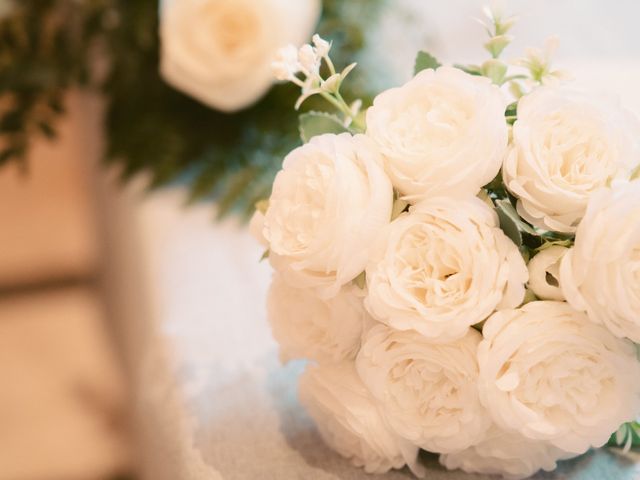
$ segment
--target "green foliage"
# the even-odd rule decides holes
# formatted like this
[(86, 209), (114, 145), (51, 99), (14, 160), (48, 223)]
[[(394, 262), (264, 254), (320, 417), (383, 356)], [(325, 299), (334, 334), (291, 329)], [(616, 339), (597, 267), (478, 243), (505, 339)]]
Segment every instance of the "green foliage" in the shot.
[(72, 85), (88, 85), (91, 81), (90, 63), (89, 56), (93, 46), (94, 35), (101, 30), (100, 17), (104, 2), (98, 0), (88, 1), (83, 8), (77, 8), (76, 3), (70, 0), (63, 1), (47, 0), (22, 0), (3, 7), (3, 15), (0, 20), (0, 137), (2, 148), (0, 152), (0, 165), (12, 160), (23, 161), (32, 135), (43, 135), (49, 138), (55, 137), (55, 123), (59, 116), (64, 113), (62, 102), (63, 91)]
[(425, 69), (435, 69), (442, 65), (434, 56), (429, 53), (425, 51), (419, 51), (416, 57), (414, 68), (414, 75)]
[(337, 116), (324, 112), (317, 112), (313, 111), (299, 115), (299, 130), (302, 141), (306, 143), (314, 136), (329, 133), (333, 133), (337, 134), (350, 131), (341, 122)]
[[(6, 147), (0, 154), (0, 161), (23, 160), (34, 134), (54, 136), (57, 118), (62, 114), (62, 94), (70, 86), (90, 87), (102, 92), (109, 103), (105, 121), (107, 143), (106, 162), (120, 165), (124, 180), (144, 171), (150, 175), (152, 188), (178, 182), (190, 185), (190, 202), (215, 199), (220, 216), (235, 210), (242, 215), (249, 215), (257, 201), (269, 195), (273, 178), (286, 154), (301, 143), (297, 134), (298, 114), (293, 108), (299, 93), (297, 87), (289, 84), (276, 86), (257, 104), (237, 114), (226, 114), (211, 109), (166, 84), (159, 75), (158, 0), (19, 0), (0, 23), (0, 140)], [(365, 46), (365, 32), (384, 0), (325, 0), (318, 32), (333, 43), (332, 56), (339, 67), (349, 64)], [(370, 103), (373, 95), (365, 86), (371, 84), (362, 72), (354, 72), (343, 88), (344, 95)], [(95, 63), (96, 52), (109, 66), (106, 73)], [(322, 110), (322, 104), (310, 100), (307, 109)]]
[(506, 107), (505, 112), (505, 118), (508, 124), (513, 125), (517, 119), (517, 110), (518, 104), (517, 102), (513, 102)]
[(623, 424), (611, 437), (607, 445), (612, 447), (631, 448), (635, 448), (640, 447), (640, 424), (636, 421)]
[[(574, 235), (541, 230), (533, 226), (520, 217), (516, 209), (516, 199), (507, 191), (502, 178), (502, 171), (488, 184), (482, 188), (493, 205), (499, 220), (499, 226), (503, 231), (519, 248), (526, 261), (540, 251), (551, 246), (556, 245), (571, 247), (574, 242)], [(516, 113), (517, 105), (513, 103), (507, 107), (507, 113)]]
[(454, 67), (467, 73), (471, 75), (478, 76), (482, 76), (483, 74), (482, 68), (476, 65), (470, 65), (454, 64)]
[(357, 286), (358, 288), (363, 289), (366, 287), (366, 273), (367, 272), (363, 271), (353, 280), (353, 284)]
[(399, 195), (394, 190), (394, 199), (391, 216), (391, 220), (394, 220), (404, 212), (408, 210), (409, 204), (405, 199), (399, 198)]
[(500, 227), (509, 238), (519, 247), (523, 245), (523, 233), (528, 233), (531, 235), (538, 235), (535, 229), (521, 219), (513, 205), (508, 198), (504, 199), (498, 199), (494, 201), (495, 209), (498, 215), (500, 222)]
[(509, 35), (501, 34), (492, 37), (484, 44), (484, 48), (491, 54), (492, 58), (498, 58), (506, 47), (509, 45), (512, 39)]
[(494, 84), (498, 85), (502, 85), (506, 76), (508, 68), (507, 64), (499, 60), (495, 59), (491, 59), (484, 62), (482, 66), (482, 74), (491, 80)]

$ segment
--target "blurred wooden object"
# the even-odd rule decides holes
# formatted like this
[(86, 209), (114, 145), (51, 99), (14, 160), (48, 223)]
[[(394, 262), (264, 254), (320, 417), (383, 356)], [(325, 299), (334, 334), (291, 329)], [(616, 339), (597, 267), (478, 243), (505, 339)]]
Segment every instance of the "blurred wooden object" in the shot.
[(16, 296), (0, 300), (0, 426), (0, 478), (8, 480), (41, 480), (48, 479), (81, 480), (107, 478), (127, 462), (128, 451), (122, 438), (125, 400), (125, 392), (121, 374), (106, 332), (100, 304), (94, 292), (84, 286)]
[(101, 104), (95, 96), (72, 91), (66, 98), (67, 113), (59, 125), (59, 136), (53, 143), (39, 138), (31, 149), (26, 173), (13, 165), (0, 171), (0, 426), (0, 480), (105, 480), (130, 468), (130, 448), (126, 423), (128, 402), (123, 373), (107, 319), (99, 285), (101, 246), (94, 184), (101, 153)]
[(72, 278), (76, 279), (94, 275), (97, 262), (97, 248), (96, 227), (93, 213), (95, 209), (90, 187), (90, 172), (94, 165), (91, 160), (92, 146), (86, 141), (87, 129), (80, 111), (82, 99), (76, 94), (68, 97), (67, 106), (69, 113), (60, 124), (59, 136), (53, 143), (40, 139), (34, 143), (28, 159), (28, 171), (24, 171), (17, 165), (10, 165), (0, 171), (0, 273), (0, 287), (16, 286)]

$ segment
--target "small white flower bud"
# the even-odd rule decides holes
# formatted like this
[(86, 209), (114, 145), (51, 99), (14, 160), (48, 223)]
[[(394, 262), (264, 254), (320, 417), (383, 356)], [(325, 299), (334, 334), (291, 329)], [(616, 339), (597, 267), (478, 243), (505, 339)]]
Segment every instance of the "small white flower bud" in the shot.
[(271, 67), (273, 75), (278, 81), (283, 81), (290, 80), (293, 74), (289, 68), (285, 65), (280, 62), (272, 62)]
[(327, 41), (323, 39), (317, 34), (315, 34), (312, 39), (316, 50), (317, 55), (320, 57), (325, 57), (328, 53), (332, 45)]
[(298, 60), (301, 66), (305, 69), (312, 75), (316, 74), (319, 70), (320, 64), (320, 59), (311, 45), (305, 44), (299, 49), (298, 54)]
[(295, 74), (299, 72), (300, 68), (298, 61), (298, 52), (295, 46), (289, 45), (282, 48), (278, 51), (274, 60), (271, 65), (273, 74), (277, 80), (289, 80), (295, 76)]

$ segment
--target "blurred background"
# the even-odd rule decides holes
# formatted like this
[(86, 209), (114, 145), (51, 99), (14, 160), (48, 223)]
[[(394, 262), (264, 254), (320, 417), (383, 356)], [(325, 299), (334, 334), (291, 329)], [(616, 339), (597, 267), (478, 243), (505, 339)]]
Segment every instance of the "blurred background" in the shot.
[[(70, 77), (33, 84), (35, 60), (13, 43), (11, 18), (19, 11), (23, 22), (45, 19), (30, 13), (63, 5), (69, 22), (85, 1), (0, 1), (0, 111), (10, 111), (15, 98), (24, 99), (51, 85), (61, 106), (52, 138), (4, 119), (0, 124), (0, 147), (14, 148), (17, 130), (25, 147), (18, 160), (4, 158), (0, 177), (0, 480), (215, 479), (218, 469), (229, 478), (259, 478), (253, 474), (239, 475), (237, 464), (221, 465), (234, 447), (241, 448), (244, 441), (223, 417), (229, 415), (229, 398), (264, 400), (253, 386), (265, 379), (251, 376), (259, 363), (275, 364), (275, 350), (265, 318), (264, 299), (270, 275), (267, 265), (258, 261), (262, 253), (245, 229), (247, 203), (219, 219), (230, 184), (236, 192), (255, 187), (257, 178), (268, 179), (279, 165), (229, 162), (243, 153), (234, 149), (256, 141), (251, 135), (231, 135), (237, 145), (225, 145), (224, 158), (206, 157), (198, 161), (216, 168), (193, 171), (176, 167), (193, 151), (176, 149), (171, 164), (153, 148), (168, 135), (143, 119), (155, 115), (154, 107), (136, 103), (136, 89), (129, 99)], [(572, 71), (579, 82), (617, 94), (628, 107), (640, 113), (640, 3), (634, 0), (537, 0), (512, 0), (506, 7), (521, 18), (513, 33), (517, 38), (506, 54), (514, 57), (526, 46), (542, 46), (547, 35), (558, 34), (561, 40), (554, 65)], [(416, 51), (425, 48), (445, 63), (478, 62), (485, 58), (482, 27), (473, 21), (484, 2), (473, 0), (388, 0), (360, 31), (363, 38), (354, 48), (361, 68), (381, 88), (409, 79)], [(263, 110), (201, 117), (217, 109), (183, 92), (187, 100), (163, 104), (166, 131), (185, 127), (179, 124), (187, 108), (199, 126), (192, 141), (217, 147), (214, 122), (247, 121), (253, 113), (273, 123), (292, 103), (270, 104)], [(231, 174), (194, 197), (194, 184), (203, 185), (202, 173), (223, 169)], [(153, 61), (135, 67), (159, 79), (158, 40), (150, 40)], [(96, 75), (103, 75), (104, 48), (83, 57), (69, 55), (65, 61), (94, 56)], [(63, 56), (69, 43), (51, 44), (40, 63)], [(265, 472), (283, 458), (255, 450)], [(157, 35), (157, 3), (148, 8), (150, 35)], [(267, 413), (243, 420), (269, 427), (274, 421)], [(115, 131), (120, 138), (146, 147), (128, 150), (112, 139)], [(139, 90), (150, 89), (145, 76), (127, 80)], [(125, 4), (105, 1), (93, 4), (113, 12)], [(106, 151), (122, 161), (104, 163)], [(257, 157), (263, 147), (259, 141), (253, 152)], [(63, 64), (68, 73), (79, 66)], [(364, 15), (356, 7), (350, 15)], [(341, 28), (335, 22), (323, 28)], [(33, 22), (33, 31), (44, 27)]]

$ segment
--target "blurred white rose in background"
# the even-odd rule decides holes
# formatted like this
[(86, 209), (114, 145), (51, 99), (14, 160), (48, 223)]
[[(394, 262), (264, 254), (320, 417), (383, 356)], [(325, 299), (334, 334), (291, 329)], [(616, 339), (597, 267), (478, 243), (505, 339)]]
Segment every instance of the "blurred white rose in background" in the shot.
[(498, 308), (514, 308), (523, 301), (528, 274), (525, 263), (517, 247), (498, 227), (498, 218), (494, 210), (478, 198), (456, 199), (440, 197), (421, 202), (392, 222), (386, 229), (374, 251), (366, 271), (368, 295), (364, 303), (374, 318), (398, 330), (416, 330), (426, 337), (440, 341), (454, 340), (463, 337), (471, 326), (484, 320)]
[(590, 320), (603, 324), (618, 337), (627, 337), (636, 342), (640, 342), (640, 179), (630, 183), (616, 185), (611, 189), (604, 189), (592, 197), (585, 216), (576, 233), (575, 245), (563, 259), (560, 272), (561, 286), (568, 302), (575, 308), (586, 312)]
[(322, 362), (337, 362), (348, 359), (353, 360), (360, 346), (361, 336), (365, 327), (373, 322), (363, 305), (364, 292), (355, 285), (347, 285), (335, 296), (327, 300), (317, 297), (312, 290), (290, 287), (277, 273), (273, 279), (267, 299), (268, 316), (274, 337), (280, 346), (280, 356), (282, 361), (300, 358), (307, 358)]
[(261, 97), (272, 86), (273, 78), (270, 66), (278, 49), (289, 43), (301, 44), (311, 36), (319, 18), (321, 7), (321, 0), (162, 0), (160, 13), (161, 57), (161, 73), (169, 84), (216, 109), (231, 112), (247, 107)]
[(308, 366), (299, 382), (299, 392), (300, 400), (315, 422), (323, 439), (329, 446), (356, 466), (363, 467), (367, 473), (384, 473), (393, 468), (398, 469), (408, 465), (416, 475), (421, 476), (423, 470), (417, 462), (418, 448), (396, 434), (390, 429), (378, 410), (370, 394), (360, 380), (352, 362), (346, 362), (336, 365)]
[(633, 169), (640, 161), (640, 122), (633, 114), (611, 99), (596, 94), (567, 87), (541, 87), (521, 99), (518, 105), (518, 118), (513, 127), (513, 146), (504, 163), (503, 174), (506, 186), (518, 198), (517, 211), (525, 220), (542, 229), (568, 233), (573, 233), (584, 214), (590, 196), (596, 191), (617, 179), (628, 179)]
[(476, 195), (482, 186), (488, 183), (497, 175), (507, 148), (508, 132), (504, 117), (504, 113), (507, 102), (501, 91), (486, 78), (467, 74), (456, 68), (441, 67), (435, 71), (430, 69), (421, 72), (403, 86), (390, 89), (378, 95), (366, 115), (367, 133), (378, 145), (385, 160), (385, 168), (395, 186), (411, 203), (438, 195), (455, 196)]
[(617, 338), (604, 327), (589, 321), (585, 314), (574, 309), (566, 302), (546, 301), (534, 301), (514, 310), (501, 310), (489, 318), (483, 328), (484, 339), (478, 347), (480, 398), (496, 423), (502, 428), (519, 433), (532, 440), (545, 441), (568, 453), (582, 454), (590, 448), (603, 446), (622, 423), (634, 420), (640, 410), (640, 368), (635, 345), (629, 341)]
[(366, 334), (356, 361), (357, 370), (364, 383), (379, 403), (382, 411), (392, 428), (402, 437), (428, 451), (441, 453), (462, 450), (481, 440), (491, 422), (488, 414), (479, 401), (477, 382), (478, 378), (477, 346), (482, 339), (481, 333), (471, 328), (464, 337), (452, 343), (441, 343), (430, 341), (415, 331), (398, 331), (379, 324)]

